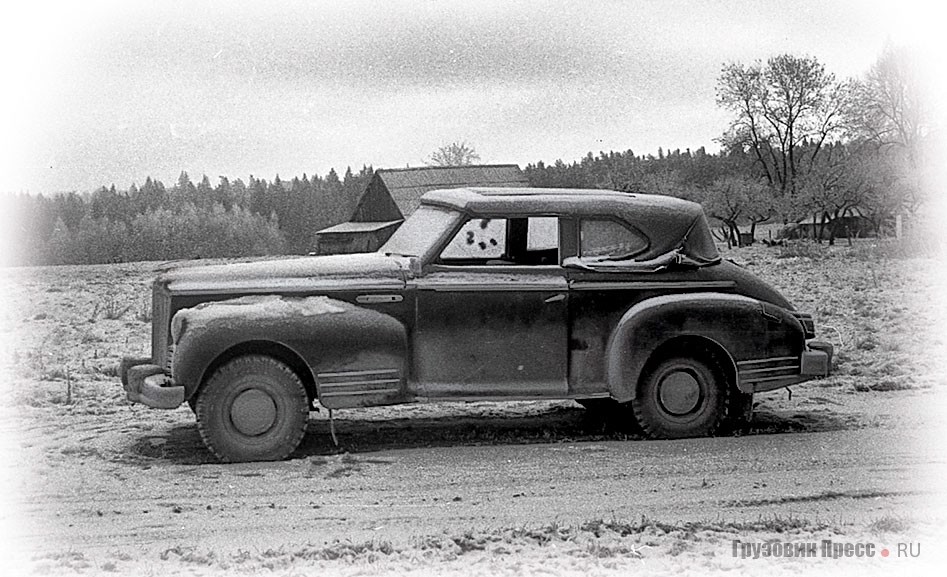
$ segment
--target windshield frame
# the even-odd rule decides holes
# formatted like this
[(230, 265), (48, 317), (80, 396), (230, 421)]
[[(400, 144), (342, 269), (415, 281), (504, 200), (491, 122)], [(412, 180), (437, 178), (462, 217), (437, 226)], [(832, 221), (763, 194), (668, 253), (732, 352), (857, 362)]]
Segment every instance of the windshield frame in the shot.
[(389, 256), (394, 255), (417, 258), (423, 263), (430, 262), (443, 245), (447, 243), (464, 220), (464, 213), (455, 209), (441, 206), (423, 204), (405, 220), (385, 243), (377, 251)]

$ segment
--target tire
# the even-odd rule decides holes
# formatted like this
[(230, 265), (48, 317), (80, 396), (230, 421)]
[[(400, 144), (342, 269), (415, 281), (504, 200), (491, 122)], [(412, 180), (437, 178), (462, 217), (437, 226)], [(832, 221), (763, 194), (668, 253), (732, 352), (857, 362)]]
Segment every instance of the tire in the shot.
[(646, 369), (640, 381), (636, 398), (631, 401), (633, 413), (642, 430), (651, 438), (681, 438), (707, 436), (714, 434), (727, 416), (728, 388), (722, 372), (709, 354), (698, 356), (676, 356), (664, 358)]
[(308, 421), (308, 402), (305, 388), (297, 375), (286, 365), (270, 357), (257, 355), (249, 355), (234, 359), (218, 368), (198, 393), (196, 405), (197, 424), (202, 440), (210, 451), (222, 462), (271, 461), (284, 459), (296, 449), (304, 437)]

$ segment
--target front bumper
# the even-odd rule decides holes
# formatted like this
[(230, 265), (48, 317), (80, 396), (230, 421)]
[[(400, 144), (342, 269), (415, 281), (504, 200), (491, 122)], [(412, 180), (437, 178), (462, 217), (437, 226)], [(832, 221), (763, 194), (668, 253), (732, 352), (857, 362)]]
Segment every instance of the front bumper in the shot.
[(832, 344), (822, 341), (808, 341), (807, 346), (808, 350), (803, 352), (800, 359), (800, 371), (801, 375), (813, 377), (823, 377), (828, 376), (831, 372), (831, 366), (834, 349)]
[(763, 392), (778, 389), (817, 378), (825, 377), (831, 374), (832, 359), (834, 352), (833, 345), (827, 342), (811, 340), (806, 343), (806, 349), (797, 357), (780, 357), (750, 360), (737, 363), (738, 377), (738, 389), (745, 393)]
[(175, 409), (184, 402), (185, 391), (183, 386), (176, 386), (162, 368), (151, 363), (151, 359), (125, 358), (121, 363), (119, 371), (122, 383), (128, 400), (154, 408), (165, 409)]

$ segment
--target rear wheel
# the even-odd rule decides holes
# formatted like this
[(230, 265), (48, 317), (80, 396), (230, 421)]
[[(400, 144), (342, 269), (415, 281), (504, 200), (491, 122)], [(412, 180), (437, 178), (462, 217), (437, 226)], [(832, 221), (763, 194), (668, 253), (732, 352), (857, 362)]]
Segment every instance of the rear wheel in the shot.
[(727, 415), (728, 389), (721, 371), (712, 358), (709, 354), (698, 357), (686, 356), (672, 356), (656, 362), (646, 369), (640, 382), (636, 398), (630, 402), (636, 419), (644, 432), (654, 438), (679, 438), (711, 435), (717, 430)]
[(218, 368), (198, 393), (195, 409), (199, 431), (205, 446), (223, 462), (265, 461), (285, 459), (296, 448), (304, 437), (308, 419), (308, 403), (305, 387), (295, 373), (286, 365), (270, 357), (249, 354), (230, 361)]

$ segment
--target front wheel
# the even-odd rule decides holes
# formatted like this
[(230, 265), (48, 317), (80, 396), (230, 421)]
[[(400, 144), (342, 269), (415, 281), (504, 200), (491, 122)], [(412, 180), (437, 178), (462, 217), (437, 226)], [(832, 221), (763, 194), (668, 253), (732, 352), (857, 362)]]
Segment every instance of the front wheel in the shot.
[(270, 357), (255, 355), (248, 355), (231, 360), (218, 368), (198, 393), (195, 410), (199, 432), (207, 448), (223, 462), (267, 461), (284, 459), (297, 448), (305, 434), (308, 418), (308, 402), (305, 387), (295, 373), (286, 365)]
[(681, 438), (713, 435), (727, 415), (728, 389), (720, 369), (711, 362), (689, 356), (674, 356), (658, 362), (646, 370), (640, 383), (636, 398), (630, 402), (636, 419), (644, 432), (654, 438)]

